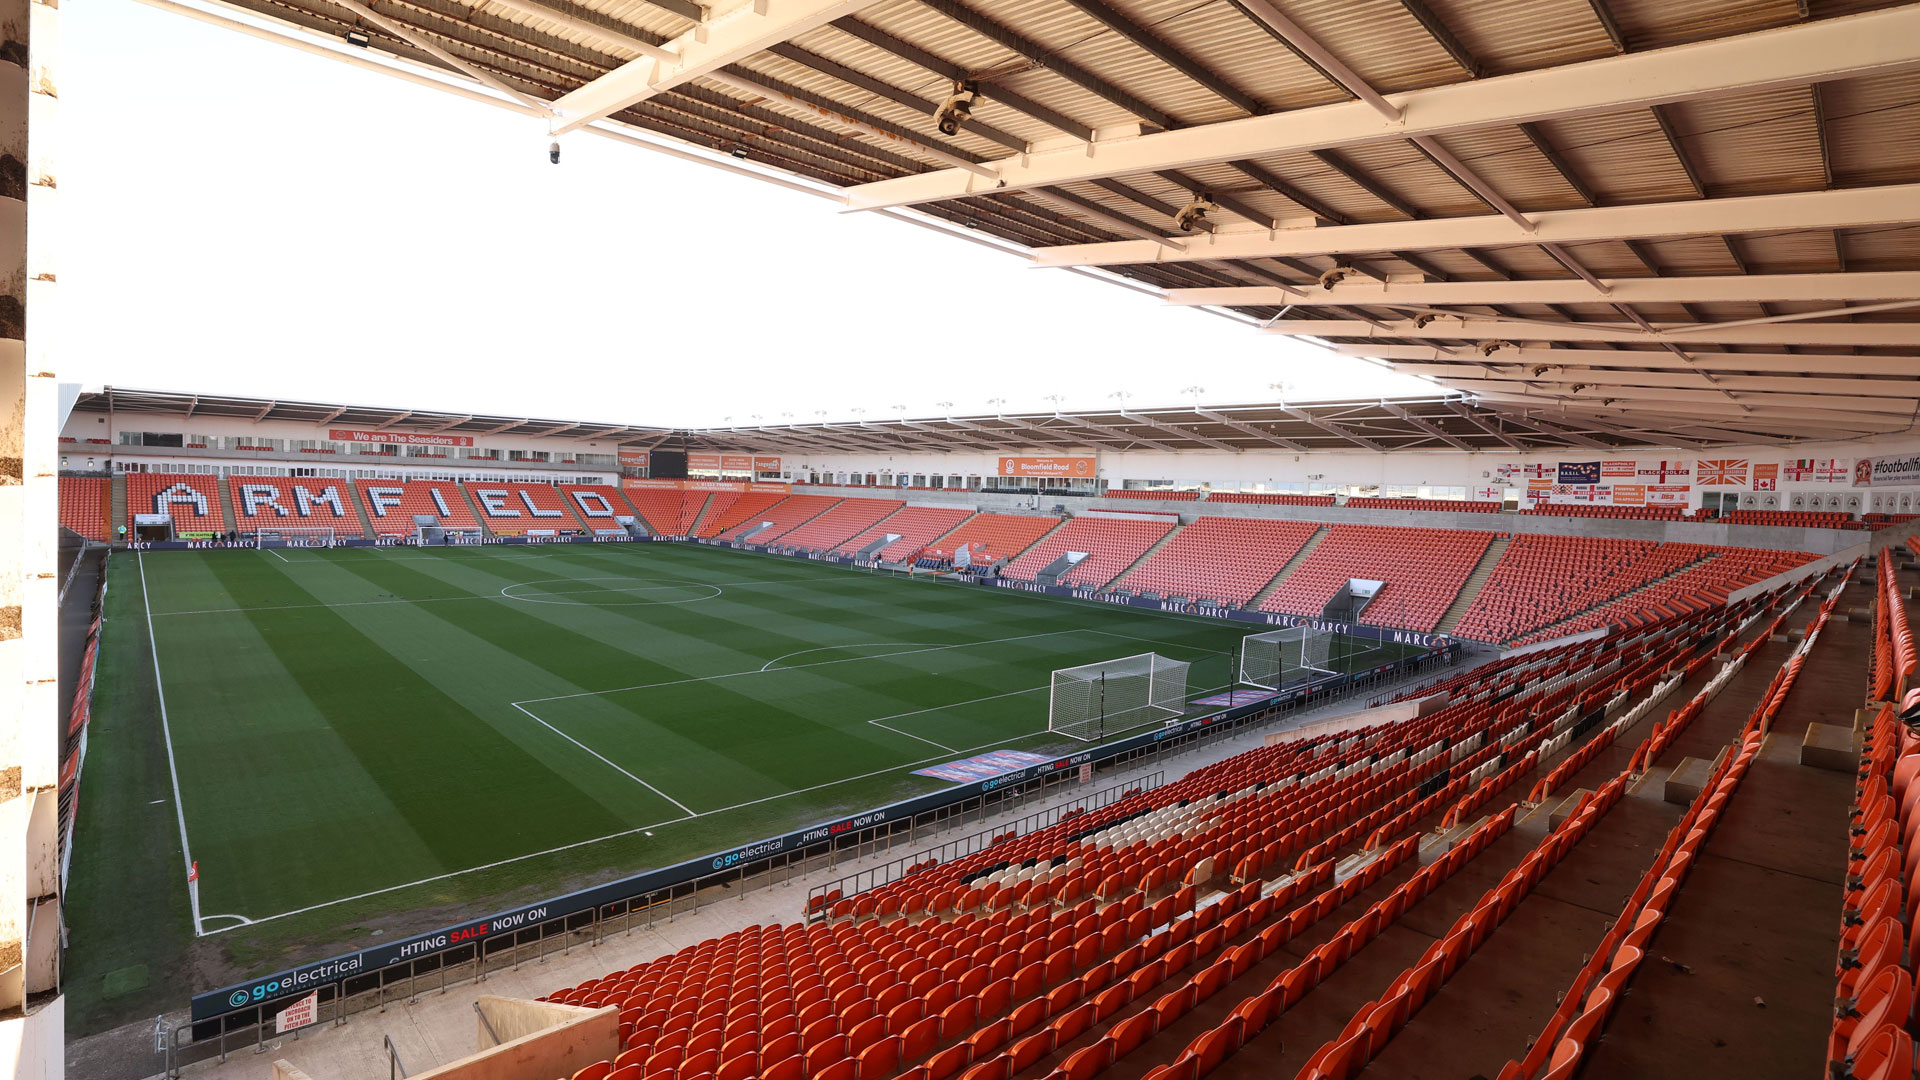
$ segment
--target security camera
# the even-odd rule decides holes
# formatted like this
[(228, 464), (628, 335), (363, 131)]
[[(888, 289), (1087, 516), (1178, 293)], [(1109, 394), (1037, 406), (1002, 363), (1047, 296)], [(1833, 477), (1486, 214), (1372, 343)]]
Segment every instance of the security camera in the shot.
[(1191, 232), (1199, 225), (1205, 222), (1209, 212), (1217, 208), (1216, 204), (1212, 202), (1207, 192), (1194, 193), (1192, 198), (1174, 217), (1175, 224), (1183, 232)]
[(1495, 352), (1503, 349), (1511, 349), (1518, 348), (1512, 342), (1504, 340), (1493, 340), (1480, 343), (1478, 347), (1483, 356), (1490, 356)]
[(1342, 281), (1353, 272), (1353, 268), (1348, 266), (1341, 266), (1337, 265), (1323, 272), (1317, 281), (1323, 290), (1330, 290), (1337, 284)]
[(1440, 317), (1434, 313), (1425, 313), (1417, 316), (1414, 320), (1414, 324), (1416, 328), (1424, 328)]
[(935, 111), (933, 115), (939, 131), (944, 135), (951, 136), (957, 135), (962, 125), (971, 118), (971, 112), (978, 95), (977, 83), (970, 79), (954, 80), (953, 91)]
[(560, 161), (561, 150), (558, 141), (554, 140), (550, 144), (548, 152), (550, 163), (557, 165)]
[(743, 160), (748, 157), (748, 150), (743, 146), (735, 144), (730, 152), (732, 157)]
[(1570, 388), (1570, 393), (1577, 394), (1582, 392), (1590, 388), (1588, 384), (1572, 384)]

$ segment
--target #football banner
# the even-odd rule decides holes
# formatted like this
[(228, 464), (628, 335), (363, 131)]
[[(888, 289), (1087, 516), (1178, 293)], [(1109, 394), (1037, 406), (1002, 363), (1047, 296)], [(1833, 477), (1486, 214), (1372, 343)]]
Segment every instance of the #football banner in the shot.
[(1853, 486), (1858, 487), (1887, 486), (1903, 486), (1920, 484), (1920, 455), (1857, 459), (1854, 467)]

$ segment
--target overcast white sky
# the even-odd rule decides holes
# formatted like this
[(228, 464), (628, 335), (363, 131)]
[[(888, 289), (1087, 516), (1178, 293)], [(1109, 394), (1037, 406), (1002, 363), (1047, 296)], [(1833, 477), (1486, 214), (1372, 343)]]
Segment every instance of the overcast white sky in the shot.
[[(66, 309), (59, 375), (86, 383), (465, 411), (675, 425), (828, 417), (918, 415), (996, 411), (987, 400), (1004, 396), (1010, 409), (1111, 406), (1120, 390), (1134, 407), (1183, 402), (1196, 384), (1209, 402), (1272, 400), (1279, 382), (1293, 399), (1432, 392), (1431, 385), (1251, 328), (885, 219), (837, 212), (827, 201), (588, 136), (567, 137), (561, 166), (547, 163), (545, 131), (535, 121), (121, 0), (74, 0), (62, 6), (59, 281)], [(947, 299), (952, 283), (965, 283), (963, 302)]]

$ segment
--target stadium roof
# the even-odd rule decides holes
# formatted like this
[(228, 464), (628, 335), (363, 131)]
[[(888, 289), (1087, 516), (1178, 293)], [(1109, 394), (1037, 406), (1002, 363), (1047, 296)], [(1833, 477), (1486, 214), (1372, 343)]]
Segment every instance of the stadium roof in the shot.
[[(1466, 393), (1493, 411), (1556, 409), (1580, 423), (1655, 432), (1667, 443), (1843, 438), (1912, 428), (1920, 395), (1920, 4), (1859, 0), (1010, 0), (374, 0), (232, 0), (280, 24), (263, 32), (330, 55), (447, 88), (406, 65), (371, 64), (344, 41), (456, 76), (456, 92), (546, 119), (556, 134), (579, 129), (661, 148), (657, 135), (717, 152), (701, 160), (1018, 250), (1039, 265), (1110, 273), (1184, 303), (1233, 311), (1272, 332), (1311, 335)], [(239, 27), (171, 0), (144, 2)]]
[(1134, 452), (1485, 450), (1537, 451), (1627, 449), (1674, 445), (1664, 432), (1619, 424), (1571, 420), (1554, 411), (1480, 405), (1465, 395), (1290, 403), (1206, 404), (1064, 412), (1022, 413), (685, 429), (130, 389), (109, 387), (82, 393), (74, 407), (80, 411), (166, 416), (184, 421), (199, 416), (325, 424), (418, 434), (509, 435), (614, 441), (631, 447), (712, 450), (817, 451), (827, 453), (969, 452), (1087, 449)]

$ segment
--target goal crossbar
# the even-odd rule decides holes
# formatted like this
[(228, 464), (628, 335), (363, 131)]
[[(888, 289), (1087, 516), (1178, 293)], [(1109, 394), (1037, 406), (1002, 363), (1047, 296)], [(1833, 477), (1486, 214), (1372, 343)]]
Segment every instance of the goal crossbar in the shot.
[(1049, 703), (1048, 730), (1082, 741), (1094, 741), (1108, 735), (1182, 716), (1185, 712), (1189, 664), (1150, 652), (1122, 658), (1053, 671)]
[(1245, 636), (1241, 646), (1239, 682), (1274, 691), (1307, 675), (1330, 673), (1329, 658), (1333, 634), (1307, 626), (1296, 626)]

